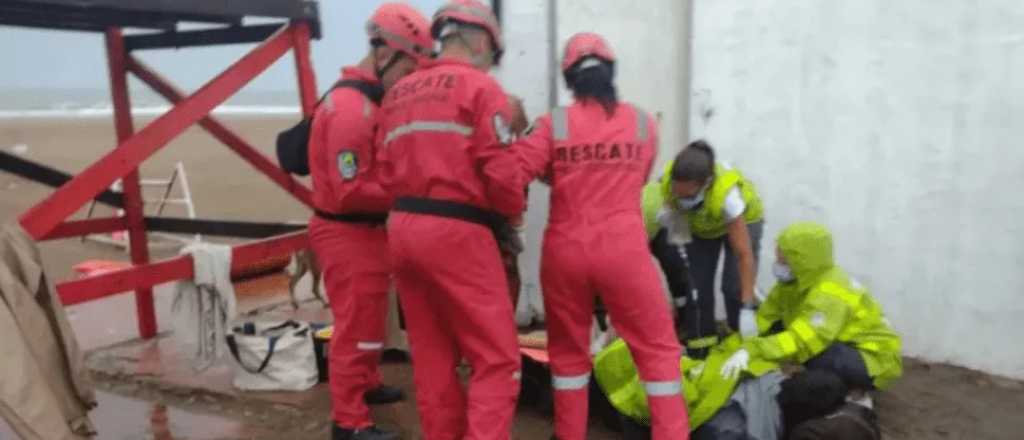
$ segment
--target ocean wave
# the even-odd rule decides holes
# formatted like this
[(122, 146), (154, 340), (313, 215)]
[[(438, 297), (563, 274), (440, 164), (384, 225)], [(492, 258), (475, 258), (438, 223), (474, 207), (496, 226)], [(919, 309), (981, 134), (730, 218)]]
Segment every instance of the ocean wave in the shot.
[[(42, 109), (24, 109), (16, 110), (0, 109), (0, 119), (59, 118), (87, 118), (110, 117), (114, 114), (111, 106), (101, 106), (76, 108), (68, 103), (63, 103), (56, 108)], [(252, 106), (224, 105), (217, 108), (212, 112), (216, 115), (297, 115), (301, 112), (299, 106)], [(132, 112), (133, 116), (159, 116), (170, 110), (170, 106), (133, 107)]]

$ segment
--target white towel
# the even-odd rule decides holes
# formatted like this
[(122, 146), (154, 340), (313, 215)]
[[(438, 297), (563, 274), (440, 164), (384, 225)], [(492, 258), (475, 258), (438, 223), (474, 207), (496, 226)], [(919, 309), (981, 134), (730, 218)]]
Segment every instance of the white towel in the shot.
[(180, 253), (192, 255), (194, 270), (194, 280), (177, 281), (175, 289), (176, 293), (172, 306), (172, 311), (176, 336), (192, 349), (195, 360), (192, 366), (199, 371), (205, 370), (226, 352), (225, 337), (228, 325), (237, 315), (235, 294), (230, 277), (231, 259), (231, 250), (229, 246), (204, 243), (196, 243), (186, 246)]

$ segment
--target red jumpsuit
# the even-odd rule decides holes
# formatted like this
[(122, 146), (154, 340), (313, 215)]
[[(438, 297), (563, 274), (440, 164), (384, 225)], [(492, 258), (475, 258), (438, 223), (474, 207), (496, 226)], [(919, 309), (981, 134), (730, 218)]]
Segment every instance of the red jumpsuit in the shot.
[[(311, 246), (321, 267), (334, 319), (334, 330), (329, 351), (329, 379), (334, 421), (342, 428), (357, 429), (373, 425), (368, 408), (363, 399), (366, 391), (381, 384), (378, 368), (385, 335), (390, 269), (386, 232), (383, 221), (391, 202), (369, 167), (373, 162), (377, 105), (354, 88), (337, 88), (319, 107), (314, 118), (309, 145), (309, 160), (314, 192), (313, 201), (318, 214), (310, 218), (309, 229)], [(342, 79), (378, 82), (373, 74), (355, 67), (345, 67)], [(345, 221), (325, 218), (340, 215), (352, 218)]]
[(512, 146), (520, 156), (527, 179), (542, 177), (551, 182), (549, 221), (543, 241), (541, 274), (555, 397), (555, 435), (561, 440), (586, 439), (588, 387), (591, 369), (590, 334), (596, 294), (608, 308), (612, 324), (626, 341), (637, 364), (651, 405), (653, 439), (688, 439), (688, 420), (681, 392), (679, 362), (681, 352), (662, 285), (650, 257), (641, 212), (641, 192), (657, 151), (656, 125), (647, 113), (628, 104), (619, 104), (611, 118), (597, 102), (582, 101), (539, 118), (532, 132)]
[[(379, 170), (385, 187), (397, 200), (389, 218), (388, 231), (397, 287), (411, 347), (417, 402), (425, 440), (508, 439), (519, 389), (520, 363), (516, 327), (506, 276), (492, 230), (473, 222), (430, 214), (400, 212), (401, 201), (412, 197), (461, 203), (510, 217), (520, 214), (526, 202), (516, 167), (495, 167), (497, 157), (513, 155), (505, 144), (509, 141), (507, 95), (491, 76), (461, 61), (441, 58), (399, 81), (386, 95), (379, 115)], [(455, 370), (464, 356), (472, 370), (467, 391), (463, 389)]]

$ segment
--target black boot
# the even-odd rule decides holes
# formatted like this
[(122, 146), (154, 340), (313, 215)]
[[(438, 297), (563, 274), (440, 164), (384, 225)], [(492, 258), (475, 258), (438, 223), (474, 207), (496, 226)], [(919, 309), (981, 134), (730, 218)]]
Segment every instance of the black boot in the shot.
[(347, 429), (334, 425), (332, 431), (332, 440), (399, 440), (399, 435), (392, 432), (382, 430), (374, 426), (361, 429)]
[(370, 405), (379, 405), (396, 403), (405, 400), (405, 393), (400, 388), (385, 385), (381, 385), (364, 393), (364, 401)]
[(400, 349), (394, 348), (389, 348), (382, 351), (381, 363), (407, 363), (410, 361), (409, 354), (405, 351)]

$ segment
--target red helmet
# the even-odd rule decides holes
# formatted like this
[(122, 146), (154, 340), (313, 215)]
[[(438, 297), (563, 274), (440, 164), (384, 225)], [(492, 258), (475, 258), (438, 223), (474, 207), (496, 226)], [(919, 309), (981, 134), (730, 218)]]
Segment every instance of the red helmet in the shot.
[(585, 58), (590, 57), (595, 57), (610, 63), (615, 63), (615, 56), (607, 42), (599, 35), (595, 33), (584, 32), (573, 35), (566, 44), (561, 68), (563, 73), (567, 73), (569, 69)]
[(499, 23), (492, 9), (484, 4), (477, 0), (452, 0), (443, 6), (434, 14), (431, 30), (432, 35), (435, 39), (439, 38), (445, 23), (453, 22), (477, 26), (485, 30), (490, 36), (494, 45), (495, 53), (495, 64), (499, 61), (504, 50), (504, 46)]
[(372, 42), (376, 40), (395, 50), (400, 51), (420, 61), (429, 58), (432, 53), (433, 41), (430, 35), (429, 23), (421, 13), (409, 5), (391, 2), (378, 7), (367, 23), (366, 27), (368, 36)]

